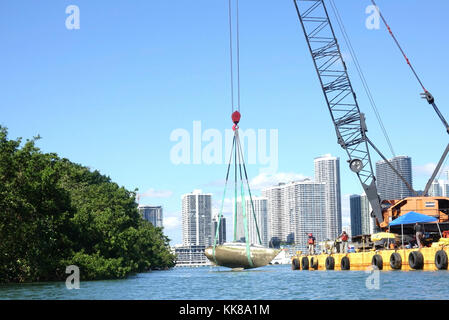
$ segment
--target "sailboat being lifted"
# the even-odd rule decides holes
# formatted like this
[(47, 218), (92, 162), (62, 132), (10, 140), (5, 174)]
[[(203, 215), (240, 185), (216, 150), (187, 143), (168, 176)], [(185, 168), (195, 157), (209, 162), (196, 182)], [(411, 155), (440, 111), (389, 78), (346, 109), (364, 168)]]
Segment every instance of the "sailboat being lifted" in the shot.
[[(239, 112), (235, 111), (232, 115), (234, 135), (232, 148), (226, 176), (225, 189), (223, 195), (222, 203), (218, 218), (218, 224), (214, 241), (213, 246), (206, 248), (205, 253), (206, 257), (214, 264), (231, 268), (241, 268), (246, 269), (255, 268), (267, 265), (272, 260), (276, 257), (280, 250), (268, 248), (261, 245), (261, 239), (254, 208), (254, 205), (250, 188), (238, 132), (238, 125), (241, 116)], [(234, 242), (217, 245), (217, 241), (219, 234), (219, 226), (222, 219), (223, 206), (228, 182), (233, 152), (235, 161), (235, 182), (234, 215)], [(245, 196), (243, 175), (245, 178), (251, 204), (251, 209), (254, 219), (255, 227), (259, 244), (251, 244), (250, 241), (246, 205), (244, 202)], [(245, 242), (237, 242), (237, 214), (239, 213), (237, 209), (237, 183), (238, 173), (239, 173), (241, 189), (241, 197), (243, 229), (245, 234)]]

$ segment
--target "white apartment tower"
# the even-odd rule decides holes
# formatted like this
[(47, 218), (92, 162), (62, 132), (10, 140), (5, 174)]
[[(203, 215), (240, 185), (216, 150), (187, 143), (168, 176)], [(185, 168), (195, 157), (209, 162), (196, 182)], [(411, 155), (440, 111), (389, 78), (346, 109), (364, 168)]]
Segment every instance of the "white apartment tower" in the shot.
[(262, 196), (267, 199), (267, 209), (268, 213), (267, 217), (268, 231), (268, 242), (272, 244), (280, 243), (283, 239), (287, 239), (285, 235), (288, 233), (289, 226), (287, 223), (287, 219), (285, 219), (284, 209), (282, 205), (284, 197), (283, 195), (283, 191), (286, 185), (282, 183), (277, 186), (275, 186), (262, 190)]
[(372, 217), (371, 216), (371, 212), (372, 210), (368, 198), (364, 192), (360, 197), (361, 197), (361, 208), (362, 230), (362, 234), (372, 234), (377, 232), (376, 219)]
[(298, 244), (301, 249), (305, 251), (307, 246), (308, 233), (312, 233), (318, 242), (324, 241), (328, 238), (326, 233), (327, 229), (326, 210), (326, 184), (322, 183), (306, 180), (296, 184), (295, 189), (296, 206), (295, 210), (297, 219), (297, 231), (295, 235), (295, 243)]
[[(268, 246), (268, 231), (267, 198), (263, 197), (252, 197), (254, 209), (253, 211), (250, 198), (247, 196), (245, 203), (245, 209), (247, 218), (248, 226), (248, 231), (250, 243), (255, 244), (259, 244), (257, 229), (258, 229), (262, 246)], [(237, 206), (237, 240), (241, 240), (245, 239), (245, 234), (243, 221), (242, 208), (241, 201), (238, 201)], [(255, 221), (257, 221), (257, 227), (256, 229), (256, 225)]]
[(214, 236), (212, 231), (213, 227), (212, 222), (212, 194), (205, 194), (200, 190), (194, 190), (193, 192), (182, 196), (182, 230), (183, 246), (208, 246), (212, 245)]
[(338, 237), (342, 230), (341, 198), (340, 177), (339, 158), (328, 154), (314, 159), (315, 169), (315, 182), (320, 183), (325, 183), (326, 211), (326, 220), (327, 224), (326, 229), (326, 238), (330, 239), (334, 239)]
[(268, 218), (268, 240), (271, 245), (277, 246), (281, 242), (294, 243), (304, 250), (307, 246), (307, 233), (313, 233), (317, 241), (322, 241), (326, 239), (325, 195), (325, 184), (313, 182), (307, 179), (303, 181), (293, 182), (286, 184), (282, 184), (262, 190), (262, 195), (267, 198)]

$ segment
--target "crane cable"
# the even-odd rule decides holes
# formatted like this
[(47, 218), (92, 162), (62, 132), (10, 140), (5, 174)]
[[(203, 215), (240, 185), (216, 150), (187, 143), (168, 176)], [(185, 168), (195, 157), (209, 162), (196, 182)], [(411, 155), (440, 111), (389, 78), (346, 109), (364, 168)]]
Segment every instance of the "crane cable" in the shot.
[(351, 42), (336, 5), (335, 6), (334, 0), (330, 0), (331, 6), (335, 15), (337, 19), (338, 24), (350, 53), (355, 65), (363, 86), (366, 93), (368, 97), (368, 99), (375, 114), (380, 127), (389, 147), (390, 150), (394, 158), (396, 156), (390, 139), (379, 113), (378, 109), (367, 82), (358, 60), (357, 56)]
[(423, 96), (428, 102), (428, 103), (432, 105), (437, 115), (445, 127), (448, 134), (449, 134), (449, 125), (448, 123), (440, 111), (435, 103), (434, 98), (430, 93), (424, 86), (422, 82), (404, 51), (398, 41), (380, 10), (375, 1), (371, 0), (372, 3), (375, 7), (380, 17), (387, 28), (389, 32), (402, 54), (413, 73), (424, 91)]
[(230, 72), (231, 80), (230, 78), (231, 86), (231, 111), (234, 112), (235, 110), (240, 111), (240, 48), (239, 41), (240, 43), (239, 30), (239, 0), (236, 0), (236, 63), (237, 71), (236, 69), (237, 77), (237, 106), (235, 106), (234, 81), (234, 74), (233, 43), (233, 32), (232, 9), (232, 0), (228, 1), (229, 39), (230, 61)]
[(402, 48), (399, 42), (395, 36), (386, 20), (382, 14), (379, 8), (374, 0), (370, 0), (375, 7), (380, 17), (387, 28), (389, 32), (396, 44), (412, 71), (418, 81), (424, 92), (428, 92), (424, 86), (421, 80), (415, 70), (409, 59)]
[[(241, 97), (240, 92), (240, 49), (239, 14), (239, 0), (236, 0), (236, 51), (237, 62), (236, 60), (237, 68), (237, 110), (240, 114)], [(256, 217), (254, 205), (249, 183), (246, 167), (238, 133), (238, 126), (236, 123), (235, 129), (237, 137), (236, 146), (240, 150), (239, 154), (241, 155), (241, 161), (243, 165), (244, 173), (246, 180), (247, 187), (250, 199), (252, 212), (256, 230), (258, 241), (259, 239), (259, 244), (262, 244), (260, 233)], [(229, 17), (230, 24), (231, 58), (232, 56), (232, 19), (231, 0), (229, 0)]]

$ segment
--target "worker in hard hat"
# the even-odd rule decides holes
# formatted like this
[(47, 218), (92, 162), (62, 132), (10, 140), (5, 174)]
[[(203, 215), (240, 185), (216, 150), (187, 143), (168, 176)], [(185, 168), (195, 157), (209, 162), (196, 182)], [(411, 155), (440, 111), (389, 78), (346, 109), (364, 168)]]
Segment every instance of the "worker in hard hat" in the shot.
[(316, 240), (312, 233), (309, 233), (308, 236), (308, 251), (309, 255), (313, 255), (315, 252), (315, 242)]
[(348, 251), (348, 241), (349, 237), (345, 230), (343, 230), (343, 231), (339, 237), (340, 240), (341, 238), (341, 250), (339, 250), (343, 253), (347, 253)]

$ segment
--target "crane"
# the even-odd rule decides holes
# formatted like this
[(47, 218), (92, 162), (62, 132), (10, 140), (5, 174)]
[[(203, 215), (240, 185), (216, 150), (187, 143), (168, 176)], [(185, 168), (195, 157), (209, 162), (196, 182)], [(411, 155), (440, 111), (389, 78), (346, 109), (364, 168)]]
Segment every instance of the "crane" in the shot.
[[(338, 144), (346, 151), (350, 168), (357, 176), (372, 208), (371, 216), (376, 219), (379, 227), (383, 229), (387, 228), (389, 223), (389, 217), (396, 217), (404, 203), (399, 204), (399, 209), (394, 207), (396, 201), (382, 201), (378, 194), (369, 147), (375, 150), (378, 155), (385, 161), (392, 170), (404, 183), (417, 200), (418, 195), (406, 180), (368, 137), (365, 116), (360, 110), (356, 94), (351, 83), (346, 66), (324, 0), (293, 0), (308, 46), (336, 132)], [(447, 123), (436, 105), (433, 96), (425, 89), (424, 96), (434, 108), (449, 133)], [(426, 196), (431, 183), (449, 152), (449, 145), (448, 145), (435, 171), (425, 189), (424, 196)], [(443, 207), (448, 207), (444, 209), (449, 213), (449, 201), (434, 205), (436, 212)], [(449, 217), (445, 215), (442, 220), (446, 221)], [(408, 59), (406, 58), (409, 65), (416, 74)], [(381, 17), (386, 25), (385, 17)], [(411, 202), (415, 207), (417, 202)], [(388, 31), (393, 35), (389, 26)]]

